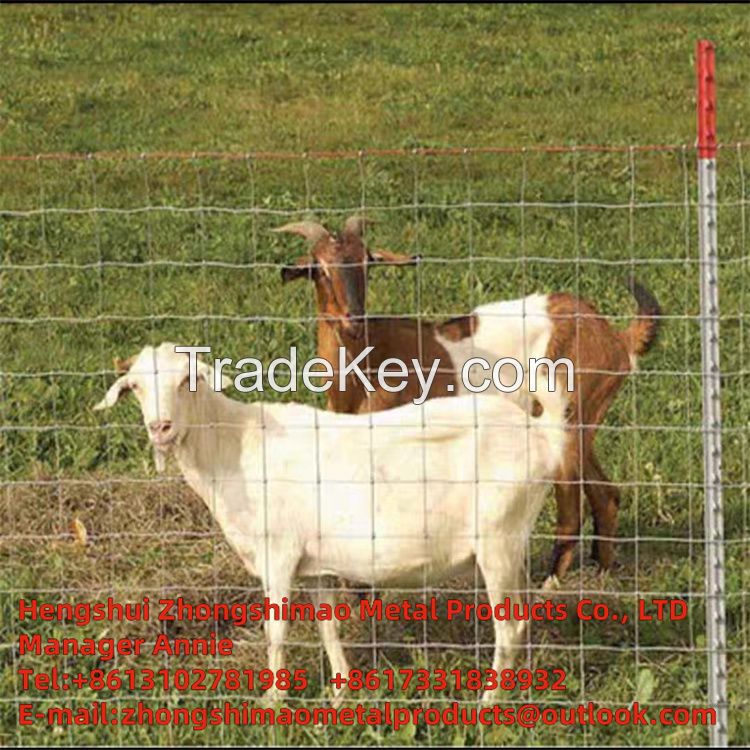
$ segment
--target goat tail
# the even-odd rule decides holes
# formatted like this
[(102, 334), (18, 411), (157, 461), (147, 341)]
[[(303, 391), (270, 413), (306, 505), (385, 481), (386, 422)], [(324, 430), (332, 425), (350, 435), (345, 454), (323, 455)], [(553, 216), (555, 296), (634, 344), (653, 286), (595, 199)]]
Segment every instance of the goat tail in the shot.
[(627, 283), (628, 288), (638, 304), (637, 316), (623, 333), (630, 357), (638, 357), (644, 355), (652, 348), (658, 336), (660, 325), (661, 308), (655, 296), (632, 276), (630, 276)]

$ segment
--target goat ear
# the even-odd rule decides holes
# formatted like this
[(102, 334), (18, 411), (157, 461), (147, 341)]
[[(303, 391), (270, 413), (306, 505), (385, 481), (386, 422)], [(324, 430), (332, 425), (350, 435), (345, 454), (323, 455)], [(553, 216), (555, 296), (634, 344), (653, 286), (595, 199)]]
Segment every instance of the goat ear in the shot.
[(127, 384), (127, 380), (125, 376), (120, 376), (108, 390), (104, 398), (93, 407), (94, 411), (99, 411), (113, 407), (118, 401), (122, 394), (130, 390), (130, 386)]
[[(214, 384), (214, 375), (215, 371), (213, 367), (198, 359), (197, 364), (197, 373), (198, 377), (205, 381), (212, 389)], [(222, 388), (228, 388), (233, 384), (233, 380), (222, 372)]]
[(421, 256), (417, 255), (405, 255), (396, 253), (383, 249), (372, 250), (369, 255), (370, 263), (377, 264), (405, 266), (410, 265), (416, 265), (421, 260)]
[(313, 280), (317, 272), (317, 267), (314, 260), (309, 256), (301, 256), (293, 266), (286, 266), (282, 267), (281, 272), (282, 283), (287, 283), (299, 279), (306, 278)]

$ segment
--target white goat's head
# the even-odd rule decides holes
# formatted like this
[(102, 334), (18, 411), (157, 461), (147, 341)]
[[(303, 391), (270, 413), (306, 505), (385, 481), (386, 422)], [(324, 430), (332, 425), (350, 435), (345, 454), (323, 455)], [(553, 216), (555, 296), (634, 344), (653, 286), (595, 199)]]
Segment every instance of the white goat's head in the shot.
[[(104, 397), (93, 409), (100, 410), (113, 407), (124, 393), (132, 392), (138, 401), (149, 437), (154, 449), (158, 468), (163, 469), (163, 456), (180, 443), (194, 418), (189, 407), (188, 399), (198, 395), (189, 391), (189, 359), (187, 354), (175, 352), (175, 344), (164, 343), (157, 347), (145, 346), (139, 354), (124, 360), (115, 358), (115, 368), (120, 376), (109, 389)], [(198, 359), (196, 370), (196, 386), (197, 390), (213, 387), (213, 368)]]

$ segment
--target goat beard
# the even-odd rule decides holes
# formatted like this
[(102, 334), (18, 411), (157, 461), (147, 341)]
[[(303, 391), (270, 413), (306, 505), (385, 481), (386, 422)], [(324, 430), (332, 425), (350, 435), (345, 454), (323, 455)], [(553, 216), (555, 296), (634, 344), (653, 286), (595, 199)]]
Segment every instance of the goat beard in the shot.
[(166, 464), (168, 456), (176, 450), (182, 443), (182, 436), (178, 435), (168, 442), (160, 445), (152, 443), (152, 449), (156, 473), (163, 474), (166, 469)]
[(166, 469), (166, 462), (169, 450), (168, 446), (161, 448), (153, 445), (153, 452), (156, 474), (163, 474)]

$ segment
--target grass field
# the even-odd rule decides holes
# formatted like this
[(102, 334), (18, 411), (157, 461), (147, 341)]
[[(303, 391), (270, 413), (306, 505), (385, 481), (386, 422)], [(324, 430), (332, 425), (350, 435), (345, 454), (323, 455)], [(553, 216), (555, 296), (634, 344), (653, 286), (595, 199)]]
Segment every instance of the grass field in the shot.
[[(744, 6), (281, 6), (0, 6), (0, 156), (63, 152), (122, 152), (135, 158), (0, 160), (0, 519), (0, 742), (4, 744), (624, 744), (689, 745), (708, 741), (701, 727), (481, 729), (432, 728), (397, 734), (383, 729), (211, 728), (200, 734), (186, 728), (17, 729), (18, 668), (52, 663), (17, 657), (16, 600), (35, 596), (51, 601), (139, 598), (169, 592), (196, 600), (242, 601), (259, 595), (202, 506), (170, 467), (167, 477), (156, 477), (136, 406), (128, 401), (103, 417), (90, 411), (112, 379), (111, 360), (164, 340), (210, 344), (221, 356), (279, 356), (295, 343), (304, 355), (314, 353), (313, 295), (302, 283), (281, 287), (277, 265), (302, 253), (301, 243), (268, 231), (291, 217), (310, 215), (334, 225), (364, 207), (373, 219), (376, 244), (425, 257), (419, 269), (387, 269), (371, 276), (370, 311), (438, 317), (460, 314), (483, 302), (564, 288), (590, 298), (619, 325), (634, 312), (623, 281), (632, 268), (658, 297), (665, 312), (661, 341), (623, 388), (599, 436), (601, 463), (623, 487), (617, 571), (600, 580), (589, 561), (587, 539), (560, 595), (570, 601), (590, 590), (633, 614), (637, 596), (684, 596), (691, 614), (683, 623), (604, 625), (573, 621), (533, 626), (525, 660), (535, 667), (567, 669), (569, 692), (549, 699), (569, 705), (592, 699), (604, 705), (706, 705), (699, 305), (695, 192), (693, 50), (698, 37), (716, 41), (720, 101), (720, 240), (731, 742), (750, 742), (748, 425), (750, 410), (746, 177), (750, 153), (736, 144), (749, 136), (750, 10)], [(489, 667), (490, 627), (378, 625), (377, 631), (349, 623), (344, 632), (357, 666)], [(676, 145), (665, 151), (419, 155), (412, 148), (654, 143)], [(143, 151), (293, 151), (366, 149), (361, 159), (137, 159)], [(289, 664), (310, 669), (315, 684), (303, 698), (318, 699), (323, 656), (314, 630), (293, 625)], [(555, 513), (551, 496), (530, 549), (530, 583), (538, 587), (545, 573)], [(265, 658), (260, 628), (226, 631), (240, 643), (236, 666), (263, 666)], [(206, 699), (174, 693), (157, 696), (156, 705), (205, 705)], [(110, 627), (107, 636), (154, 636), (158, 626)], [(68, 531), (75, 518), (85, 524), (90, 541), (81, 549)], [(102, 696), (83, 690), (78, 698), (132, 702), (136, 695)], [(447, 696), (409, 692), (408, 699), (440, 705)], [(402, 156), (367, 156), (377, 148), (408, 148)], [(94, 658), (67, 662), (76, 672), (96, 667)], [(206, 635), (205, 629), (187, 624), (171, 634)], [(70, 635), (48, 624), (48, 637)], [(75, 635), (103, 636), (93, 626)]]

